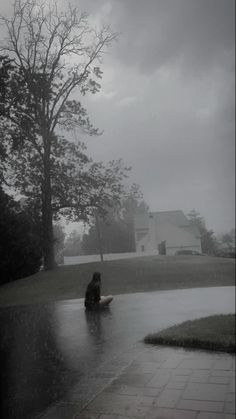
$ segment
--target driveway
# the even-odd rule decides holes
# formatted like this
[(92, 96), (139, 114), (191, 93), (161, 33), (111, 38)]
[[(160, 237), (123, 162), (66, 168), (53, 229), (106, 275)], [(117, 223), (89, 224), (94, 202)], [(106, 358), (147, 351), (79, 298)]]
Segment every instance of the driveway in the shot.
[(231, 313), (235, 311), (234, 287), (207, 288), (191, 289), (132, 294), (115, 296), (110, 309), (101, 313), (85, 313), (82, 299), (57, 302), (52, 304), (4, 308), (0, 309), (1, 337), (1, 387), (3, 404), (1, 413), (4, 419), (32, 419), (38, 417), (50, 417), (47, 412), (58, 402), (76, 401), (76, 408), (82, 407), (107, 384), (113, 375), (119, 372), (128, 361), (121, 357), (123, 353), (136, 345), (142, 345), (141, 340), (147, 333), (154, 332), (183, 321), (220, 313)]

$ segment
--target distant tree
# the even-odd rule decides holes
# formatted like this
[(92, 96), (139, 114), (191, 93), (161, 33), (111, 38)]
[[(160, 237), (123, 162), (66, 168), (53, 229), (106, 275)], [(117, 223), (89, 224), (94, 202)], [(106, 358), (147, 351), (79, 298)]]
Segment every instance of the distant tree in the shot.
[(57, 263), (63, 264), (64, 259), (63, 258), (64, 245), (65, 235), (64, 228), (59, 224), (55, 224), (53, 225), (54, 241), (54, 251), (56, 264)]
[(197, 227), (198, 227), (200, 233), (202, 252), (207, 254), (210, 255), (214, 254), (216, 249), (216, 239), (213, 230), (209, 230), (206, 228), (206, 224), (204, 218), (200, 215), (201, 214), (194, 209), (188, 214), (189, 223)]
[[(3, 17), (2, 21), (7, 33), (1, 50), (4, 55), (1, 58), (0, 116), (1, 130), (4, 134), (4, 139), (8, 144), (8, 149), (1, 146), (0, 152), (3, 153), (11, 147), (10, 154), (16, 152), (15, 166), (20, 155), (21, 159), (18, 168), (23, 161), (21, 168), (21, 180), (28, 172), (29, 162), (38, 169), (31, 174), (35, 177), (35, 184), (39, 191), (42, 225), (45, 269), (51, 269), (54, 265), (53, 210), (53, 202), (54, 191), (53, 178), (56, 160), (66, 154), (65, 143), (58, 137), (58, 128), (63, 128), (69, 130), (79, 127), (82, 131), (90, 135), (98, 135), (98, 130), (94, 128), (90, 121), (86, 110), (82, 105), (80, 100), (76, 100), (74, 95), (75, 91), (82, 97), (87, 93), (97, 93), (101, 87), (99, 82), (102, 76), (100, 65), (101, 59), (107, 49), (116, 38), (116, 34), (112, 33), (108, 26), (104, 26), (98, 31), (89, 25), (86, 14), (79, 14), (77, 9), (69, 6), (66, 12), (60, 12), (56, 1), (47, 3), (40, 0), (15, 0), (12, 18)], [(18, 184), (23, 194), (30, 194), (30, 188), (26, 189), (26, 181)], [(71, 171), (68, 159), (63, 169)]]
[[(125, 224), (119, 220), (112, 218), (110, 214), (106, 216), (106, 220), (101, 218), (96, 222), (100, 224), (97, 226), (95, 220), (90, 228), (88, 233), (83, 236), (83, 240), (82, 244), (84, 253), (87, 254), (92, 254), (115, 253), (133, 251), (129, 247), (128, 239), (129, 239)], [(100, 231), (100, 238), (98, 235), (97, 227)], [(99, 238), (101, 240), (101, 244), (99, 241)]]
[(232, 238), (231, 234), (227, 233), (225, 234), (223, 234), (221, 238), (222, 243), (225, 243), (229, 245), (232, 245), (233, 241), (233, 236)]
[(8, 282), (34, 274), (39, 270), (42, 262), (42, 244), (39, 232), (40, 231), (39, 224), (28, 209), (24, 208), (5, 193), (0, 186), (0, 266), (1, 276), (0, 283)]
[(234, 242), (234, 238), (232, 233), (230, 232), (231, 233), (226, 233), (222, 235), (221, 240), (222, 243), (226, 243), (229, 247), (233, 247), (232, 246)]
[(81, 255), (82, 251), (81, 235), (79, 234), (77, 230), (73, 230), (66, 239), (65, 241), (64, 254), (66, 256), (76, 256)]
[[(109, 209), (108, 213), (102, 218), (92, 220), (90, 229), (83, 237), (82, 245), (85, 254), (96, 254), (101, 253), (100, 247), (102, 244), (102, 253), (110, 253), (135, 252), (134, 223), (134, 217), (136, 213), (148, 211), (148, 207), (146, 203), (140, 200), (141, 194), (138, 187), (134, 184), (135, 192), (131, 190), (130, 194), (123, 199), (120, 205)], [(99, 223), (99, 230), (101, 243), (99, 243), (98, 229), (96, 223)]]
[(229, 251), (235, 252), (235, 229), (230, 229), (232, 230), (220, 236), (219, 240), (220, 242), (219, 246), (220, 248), (223, 243), (224, 247), (228, 248), (228, 252)]
[(134, 252), (136, 249), (135, 241), (134, 220), (136, 214), (145, 213), (149, 211), (149, 207), (143, 199), (142, 201), (142, 194), (138, 186), (139, 185), (134, 185), (134, 191), (131, 187), (131, 192), (124, 198), (121, 204), (121, 209), (122, 215), (121, 220), (125, 227), (127, 237), (126, 240), (128, 251)]

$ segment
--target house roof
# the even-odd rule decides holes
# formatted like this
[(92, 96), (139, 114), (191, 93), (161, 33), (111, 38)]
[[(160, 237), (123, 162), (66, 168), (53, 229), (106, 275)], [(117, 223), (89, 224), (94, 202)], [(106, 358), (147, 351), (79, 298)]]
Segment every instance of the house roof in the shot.
[(149, 216), (152, 215), (156, 218), (157, 223), (162, 223), (167, 222), (176, 226), (180, 227), (189, 225), (189, 222), (187, 218), (184, 214), (182, 210), (175, 210), (171, 211), (165, 211), (150, 213)]
[(139, 230), (144, 230), (149, 228), (149, 218), (154, 218), (157, 224), (168, 223), (180, 227), (189, 226), (189, 222), (187, 218), (184, 214), (182, 210), (177, 210), (173, 211), (167, 211), (153, 212), (141, 214), (136, 214), (135, 217), (135, 228)]

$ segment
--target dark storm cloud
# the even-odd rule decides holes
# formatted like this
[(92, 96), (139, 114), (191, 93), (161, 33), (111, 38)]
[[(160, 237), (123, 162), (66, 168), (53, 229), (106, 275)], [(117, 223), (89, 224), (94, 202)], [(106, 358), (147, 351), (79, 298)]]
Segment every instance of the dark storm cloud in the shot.
[(140, 70), (148, 73), (162, 66), (176, 63), (185, 67), (191, 67), (194, 72), (224, 63), (227, 59), (227, 53), (232, 53), (234, 48), (234, 0), (228, 0), (125, 0), (111, 0), (107, 2), (90, 0), (83, 4), (90, 12), (107, 10), (104, 5), (111, 5), (109, 17), (114, 28), (122, 33), (116, 50), (117, 56), (125, 65), (136, 66)]
[[(233, 1), (229, 0), (225, 1), (219, 0), (169, 0), (155, 1), (145, 2), (141, 1), (123, 2), (124, 6), (124, 12), (123, 16), (126, 20), (125, 29), (130, 31), (128, 36), (133, 43), (130, 49), (127, 44), (124, 50), (124, 61), (136, 62), (145, 71), (164, 65), (176, 62), (180, 62), (184, 66), (192, 67), (195, 71), (200, 68), (215, 65), (224, 58), (225, 53), (233, 49), (234, 18), (233, 13)], [(132, 25), (132, 19), (138, 19), (138, 25)]]

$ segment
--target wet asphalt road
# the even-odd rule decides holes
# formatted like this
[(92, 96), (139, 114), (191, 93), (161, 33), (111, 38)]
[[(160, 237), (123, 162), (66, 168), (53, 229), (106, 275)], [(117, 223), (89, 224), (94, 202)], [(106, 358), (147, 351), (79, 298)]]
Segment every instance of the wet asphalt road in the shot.
[(21, 306), (0, 309), (1, 393), (1, 418), (6, 419), (33, 419), (54, 403), (63, 399), (70, 389), (75, 385), (79, 386), (80, 379), (86, 380), (86, 376), (95, 373), (96, 369), (148, 334), (188, 319), (193, 319), (219, 313), (231, 313), (235, 312), (234, 287), (218, 287), (183, 290), (151, 292), (116, 296), (110, 309), (99, 313), (85, 313), (82, 299), (57, 302), (45, 305)]

